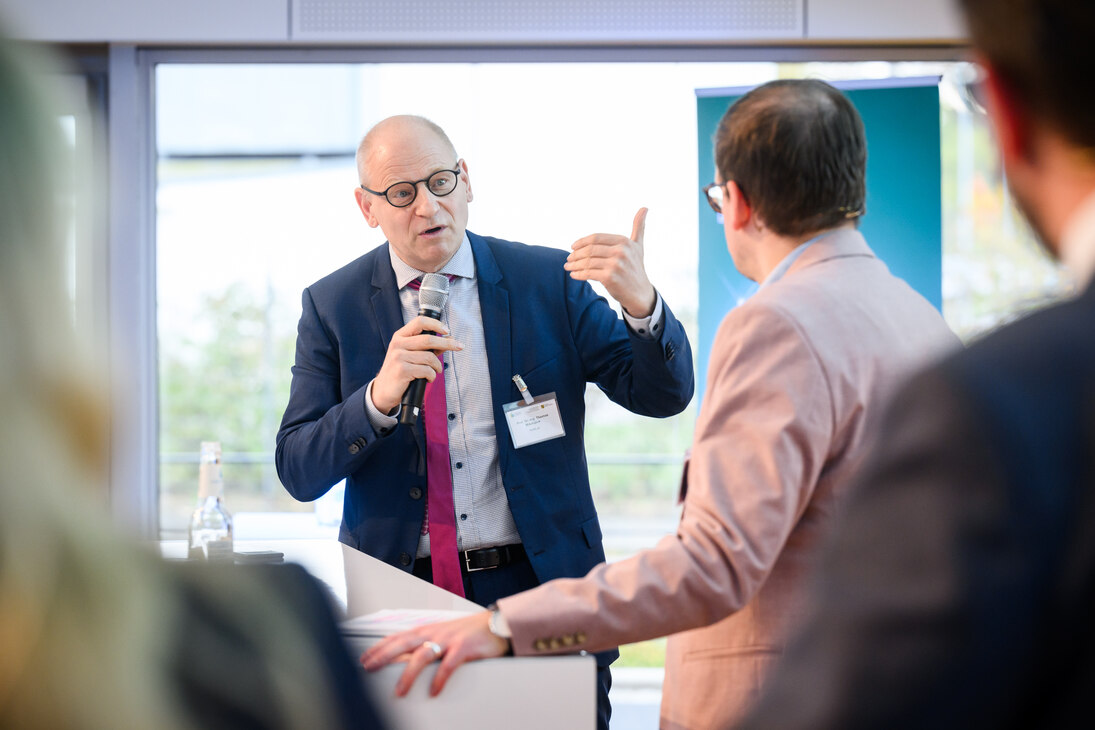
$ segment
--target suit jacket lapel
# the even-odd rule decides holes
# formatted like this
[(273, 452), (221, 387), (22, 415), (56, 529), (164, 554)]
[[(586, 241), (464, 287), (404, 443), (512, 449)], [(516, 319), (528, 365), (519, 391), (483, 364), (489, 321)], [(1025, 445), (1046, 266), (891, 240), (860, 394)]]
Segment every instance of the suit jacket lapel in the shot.
[[(485, 336), (492, 397), (494, 404), (496, 429), (506, 429), (501, 404), (507, 401), (511, 390), (513, 373), (512, 368), (510, 303), (508, 290), (502, 285), (503, 274), (488, 244), (479, 236), (468, 232), (475, 260), (481, 313)], [(505, 475), (511, 449), (500, 448), (500, 468)], [(498, 439), (501, 446), (509, 443), (508, 436), (499, 432)]]
[(386, 249), (389, 244), (384, 244), (385, 250), (374, 257), (371, 281), (372, 287), (371, 301), (373, 309), (374, 320), (377, 324), (380, 341), (381, 352), (386, 352), (389, 344), (396, 330), (403, 326), (403, 315), (394, 273), (390, 263), (390, 254)]

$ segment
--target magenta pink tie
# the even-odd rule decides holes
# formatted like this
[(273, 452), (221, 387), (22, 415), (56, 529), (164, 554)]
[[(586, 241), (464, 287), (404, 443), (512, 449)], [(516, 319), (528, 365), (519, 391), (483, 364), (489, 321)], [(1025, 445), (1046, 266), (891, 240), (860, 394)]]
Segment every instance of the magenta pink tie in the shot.
[(427, 497), (427, 516), (430, 541), (432, 574), (434, 584), (462, 597), (465, 596), (459, 562), (446, 415), (445, 377), (444, 368), (425, 389), (423, 410), (426, 439)]

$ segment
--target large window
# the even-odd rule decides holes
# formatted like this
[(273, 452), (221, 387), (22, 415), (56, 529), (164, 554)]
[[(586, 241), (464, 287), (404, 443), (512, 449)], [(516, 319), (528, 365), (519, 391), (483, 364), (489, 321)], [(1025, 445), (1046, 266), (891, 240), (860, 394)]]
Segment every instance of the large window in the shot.
[[(961, 74), (958, 64), (874, 63), (809, 64), (740, 63), (522, 64), (161, 64), (156, 68), (157, 230), (161, 535), (181, 536), (195, 498), (199, 441), (213, 439), (223, 443), (228, 505), (242, 515), (243, 529), (283, 535), (334, 534), (341, 510), (339, 490), (313, 504), (298, 504), (281, 488), (272, 465), (274, 437), (287, 399), (301, 289), (382, 242), (382, 232), (368, 228), (354, 204), (354, 149), (364, 130), (386, 115), (409, 112), (426, 115), (445, 127), (469, 166), (475, 196), (469, 227), (477, 232), (562, 248), (595, 231), (629, 232), (635, 209), (649, 206), (646, 255), (651, 278), (695, 338), (696, 292), (695, 88), (750, 85), (776, 77), (813, 76), (829, 79)], [(959, 333), (969, 339), (1014, 311), (1055, 291), (1057, 271), (1040, 255), (1007, 199), (984, 120), (957, 83), (942, 83), (945, 315)], [(650, 544), (677, 521), (673, 497), (695, 415), (694, 406), (676, 418), (657, 421), (632, 416), (590, 388), (587, 439), (594, 495), (603, 518), (610, 554), (618, 557)]]

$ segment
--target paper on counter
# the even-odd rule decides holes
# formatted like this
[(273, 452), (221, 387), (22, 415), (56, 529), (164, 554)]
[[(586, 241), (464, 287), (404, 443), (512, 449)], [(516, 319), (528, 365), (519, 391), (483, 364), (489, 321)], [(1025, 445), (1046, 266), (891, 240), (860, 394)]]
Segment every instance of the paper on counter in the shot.
[(368, 636), (377, 637), (390, 635), (428, 624), (460, 618), (468, 615), (473, 612), (468, 611), (429, 609), (384, 609), (342, 622), (341, 627), (343, 634), (354, 636)]

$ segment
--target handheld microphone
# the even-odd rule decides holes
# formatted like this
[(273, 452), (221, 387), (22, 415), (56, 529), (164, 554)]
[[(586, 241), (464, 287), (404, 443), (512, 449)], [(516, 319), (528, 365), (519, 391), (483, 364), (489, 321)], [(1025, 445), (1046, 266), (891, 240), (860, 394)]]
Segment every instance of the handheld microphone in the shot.
[[(419, 292), (419, 310), (418, 315), (440, 320), (442, 311), (449, 295), (449, 278), (443, 274), (428, 273), (423, 276)], [(408, 386), (401, 400), (401, 410), (398, 422), (405, 425), (415, 425), (422, 408), (425, 389), (428, 383), (425, 378), (413, 380)], [(444, 377), (444, 370), (436, 377)], [(424, 334), (436, 334), (431, 331)]]

